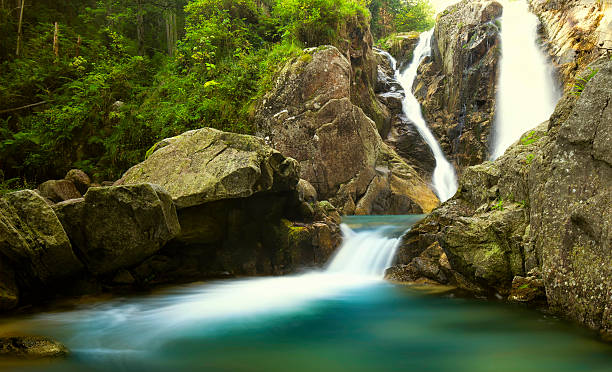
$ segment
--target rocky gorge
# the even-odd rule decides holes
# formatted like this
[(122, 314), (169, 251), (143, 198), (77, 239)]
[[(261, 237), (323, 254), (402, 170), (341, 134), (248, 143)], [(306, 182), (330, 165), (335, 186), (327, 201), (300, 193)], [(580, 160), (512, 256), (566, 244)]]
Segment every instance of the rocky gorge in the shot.
[[(55, 298), (149, 289), (159, 285), (225, 278), (290, 274), (324, 265), (340, 247), (342, 215), (428, 214), (400, 238), (392, 265), (384, 274), (387, 281), (454, 286), (477, 296), (526, 303), (570, 319), (598, 332), (606, 340), (612, 340), (612, 113), (612, 62), (603, 49), (611, 9), (604, 3), (587, 7), (581, 0), (531, 1), (531, 8), (542, 20), (540, 34), (566, 91), (549, 120), (527, 132), (499, 158), (489, 162), (498, 87), (502, 4), (496, 1), (464, 0), (439, 13), (432, 33), (431, 54), (421, 62), (412, 89), (430, 128), (459, 175), (459, 191), (449, 200), (440, 204), (430, 181), (436, 162), (430, 148), (403, 113), (402, 101), (406, 94), (394, 75), (396, 68), (381, 50), (376, 49), (366, 21), (357, 17), (336, 44), (308, 48), (279, 67), (267, 92), (254, 103), (250, 116), (257, 135), (244, 135), (207, 128), (191, 130), (155, 143), (142, 162), (131, 167), (113, 184), (96, 185), (81, 171), (71, 170), (64, 179), (46, 181), (35, 189), (8, 193), (0, 199), (0, 311), (14, 312)], [(411, 62), (419, 34), (397, 34), (382, 44), (397, 61), (400, 70)], [(61, 357), (68, 350), (49, 339), (0, 338), (0, 353), (28, 353), (28, 345), (38, 343)], [(383, 238), (387, 252), (391, 240)]]

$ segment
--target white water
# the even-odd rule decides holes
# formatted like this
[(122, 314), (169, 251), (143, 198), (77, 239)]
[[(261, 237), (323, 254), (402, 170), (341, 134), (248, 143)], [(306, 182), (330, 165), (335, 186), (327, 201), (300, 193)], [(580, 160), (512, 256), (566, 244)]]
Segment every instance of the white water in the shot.
[(397, 71), (397, 64), (395, 59), (387, 52), (379, 51), (390, 59), (392, 66), (395, 70), (395, 77), (402, 87), (405, 93), (405, 97), (402, 103), (404, 115), (413, 123), (421, 136), (432, 150), (436, 163), (432, 179), (432, 185), (439, 199), (443, 202), (447, 200), (453, 196), (457, 190), (457, 179), (455, 171), (453, 167), (446, 158), (438, 142), (428, 127), (423, 116), (420, 104), (412, 92), (412, 87), (417, 74), (418, 67), (424, 58), (431, 55), (431, 38), (433, 33), (433, 29), (421, 34), (413, 55), (413, 59), (407, 69), (403, 72)]
[(524, 0), (517, 1), (505, 1), (502, 20), (501, 39), (502, 51), (496, 108), (496, 113), (493, 136), (491, 158), (495, 159), (503, 154), (506, 149), (520, 138), (522, 134), (538, 125), (549, 118), (560, 96), (553, 74), (552, 67), (543, 52), (537, 44), (537, 29), (539, 21), (535, 15), (529, 12), (527, 4)]
[(164, 295), (142, 300), (119, 300), (65, 313), (39, 315), (38, 320), (44, 325), (54, 324), (58, 329), (67, 328), (77, 329), (66, 342), (69, 346), (78, 345), (79, 350), (91, 353), (131, 353), (151, 349), (169, 340), (194, 333), (202, 334), (219, 332), (229, 327), (243, 327), (251, 320), (286, 314), (293, 314), (309, 310), (306, 304), (318, 299), (337, 297), (351, 289), (381, 283), (386, 268), (391, 265), (400, 237), (388, 237), (387, 227), (355, 232), (343, 223), (341, 227), (344, 237), (343, 242), (325, 270), (290, 276), (220, 281), (208, 284), (191, 285)]

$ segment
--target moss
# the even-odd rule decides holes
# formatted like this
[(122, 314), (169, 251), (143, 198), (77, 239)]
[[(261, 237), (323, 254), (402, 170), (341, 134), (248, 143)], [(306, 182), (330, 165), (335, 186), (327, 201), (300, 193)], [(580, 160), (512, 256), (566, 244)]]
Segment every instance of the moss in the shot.
[(312, 55), (308, 53), (305, 53), (299, 57), (299, 61), (307, 64), (311, 62), (313, 57), (312, 56)]

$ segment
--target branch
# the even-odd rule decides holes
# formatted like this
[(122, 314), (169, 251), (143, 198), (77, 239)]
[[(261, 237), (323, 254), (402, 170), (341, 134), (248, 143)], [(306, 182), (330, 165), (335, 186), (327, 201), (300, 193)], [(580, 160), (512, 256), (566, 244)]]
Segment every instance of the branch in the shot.
[(23, 106), (15, 108), (3, 110), (0, 110), (0, 114), (16, 111), (24, 109), (41, 105), (47, 103), (47, 101), (42, 101), (40, 102)]

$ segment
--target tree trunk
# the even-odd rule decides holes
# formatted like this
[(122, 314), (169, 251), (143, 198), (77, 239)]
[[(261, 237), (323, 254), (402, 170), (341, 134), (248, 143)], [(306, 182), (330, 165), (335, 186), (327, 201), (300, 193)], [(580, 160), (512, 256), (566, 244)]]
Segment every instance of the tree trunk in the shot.
[(80, 48), (82, 40), (79, 34), (77, 41), (75, 53), (75, 57), (79, 57), (80, 53)]
[(143, 54), (144, 56), (144, 25), (142, 5), (142, 0), (137, 0), (137, 32), (138, 50), (138, 54), (142, 56)]
[(167, 41), (167, 51), (169, 56), (172, 56), (171, 37), (170, 24), (170, 20), (171, 14), (172, 13), (168, 12), (165, 18), (166, 37)]
[(55, 22), (54, 26), (55, 26), (54, 30), (53, 45), (53, 49), (56, 60), (59, 58), (59, 42), (58, 38), (59, 34), (59, 27), (58, 22)]
[(21, 6), (19, 19), (18, 26), (18, 34), (16, 50), (16, 56), (19, 56), (20, 52), (22, 36), (22, 25), (24, 6), (25, 0), (21, 0)]

